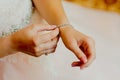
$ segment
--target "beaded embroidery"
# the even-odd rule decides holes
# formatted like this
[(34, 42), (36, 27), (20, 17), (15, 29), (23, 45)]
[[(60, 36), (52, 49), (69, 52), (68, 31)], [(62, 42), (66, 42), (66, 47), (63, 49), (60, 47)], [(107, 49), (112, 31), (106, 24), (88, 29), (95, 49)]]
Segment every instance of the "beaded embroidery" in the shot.
[[(23, 18), (20, 18), (21, 20), (19, 20), (21, 22), (16, 24), (11, 24), (8, 26), (8, 24), (5, 25), (4, 27), (3, 26), (0, 26), (0, 37), (3, 37), (8, 35), (10, 34), (13, 33), (23, 28), (23, 27), (27, 26), (30, 23), (31, 17), (32, 16), (32, 10), (33, 10), (32, 3), (31, 0), (26, 0), (26, 1), (24, 1), (24, 4), (27, 2), (28, 2), (26, 6), (26, 10), (28, 11), (25, 13), (25, 15), (23, 16)], [(3, 14), (3, 16), (7, 16)], [(25, 11), (25, 10), (22, 10)], [(23, 2), (21, 1), (21, 2)], [(6, 11), (4, 10), (4, 11)], [(7, 27), (6, 26), (7, 25)], [(23, 5), (24, 6), (24, 5)], [(9, 6), (10, 7), (10, 6)], [(23, 8), (22, 8), (23, 9)], [(24, 13), (24, 12), (23, 12)], [(6, 13), (7, 14), (7, 13)], [(17, 14), (16, 14), (17, 15)], [(21, 14), (20, 14), (21, 15)], [(14, 16), (14, 15), (13, 16)], [(9, 16), (8, 16), (9, 17)], [(17, 16), (18, 17), (18, 16)], [(21, 17), (21, 16), (20, 16)], [(9, 19), (9, 18), (8, 19)], [(1, 19), (2, 20), (2, 19)], [(5, 27), (6, 27), (6, 28)]]

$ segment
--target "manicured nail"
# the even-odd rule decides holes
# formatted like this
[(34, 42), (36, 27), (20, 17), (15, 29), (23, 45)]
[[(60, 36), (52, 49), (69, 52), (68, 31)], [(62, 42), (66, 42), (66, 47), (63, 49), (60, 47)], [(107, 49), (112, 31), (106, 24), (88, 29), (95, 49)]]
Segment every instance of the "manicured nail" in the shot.
[(73, 62), (71, 65), (72, 67), (76, 67), (80, 66), (80, 63), (78, 62)]
[(77, 66), (73, 63), (70, 65), (73, 67)]
[(70, 65), (73, 67), (75, 67), (75, 65)]

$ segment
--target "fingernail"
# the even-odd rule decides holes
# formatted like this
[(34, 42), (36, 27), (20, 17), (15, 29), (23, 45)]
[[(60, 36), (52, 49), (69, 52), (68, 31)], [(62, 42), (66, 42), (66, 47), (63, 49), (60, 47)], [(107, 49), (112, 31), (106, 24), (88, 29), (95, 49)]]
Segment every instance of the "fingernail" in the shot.
[(82, 57), (83, 62), (86, 63), (87, 63), (87, 59), (85, 55), (84, 57)]
[(72, 63), (71, 66), (74, 67), (75, 67), (74, 63)]
[(73, 67), (75, 67), (75, 65), (70, 65)]
[(77, 65), (70, 65), (73, 67), (77, 67)]

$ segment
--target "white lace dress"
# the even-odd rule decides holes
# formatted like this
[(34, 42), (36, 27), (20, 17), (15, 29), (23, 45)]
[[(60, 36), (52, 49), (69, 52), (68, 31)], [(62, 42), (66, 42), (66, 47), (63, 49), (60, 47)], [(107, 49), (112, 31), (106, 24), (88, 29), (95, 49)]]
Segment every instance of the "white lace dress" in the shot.
[[(49, 57), (42, 56), (38, 58), (33, 57), (23, 53), (15, 53), (17, 54), (10, 55), (0, 59), (0, 80), (52, 80), (54, 73), (52, 64), (50, 63), (52, 59)], [(33, 17), (34, 15), (38, 15), (33, 11), (32, 2), (31, 0), (0, 0), (0, 37), (5, 36), (14, 32), (22, 28), (27, 26), (27, 25), (33, 21), (31, 20), (35, 18), (36, 22), (38, 21), (42, 22), (39, 17)], [(36, 19), (40, 19), (38, 20), (37, 21)]]

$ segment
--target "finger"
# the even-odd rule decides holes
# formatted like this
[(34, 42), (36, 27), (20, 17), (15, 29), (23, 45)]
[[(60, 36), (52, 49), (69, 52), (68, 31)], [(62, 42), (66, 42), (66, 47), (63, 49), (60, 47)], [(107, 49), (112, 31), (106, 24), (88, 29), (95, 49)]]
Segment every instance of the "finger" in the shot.
[(76, 61), (72, 63), (72, 67), (78, 67), (79, 65), (79, 68), (82, 63), (80, 61)]
[(89, 66), (93, 61), (94, 60), (90, 60), (90, 58), (88, 58), (88, 62), (84, 64), (81, 64), (79, 65), (81, 69), (83, 69)]
[(94, 57), (90, 56), (89, 58), (88, 56), (88, 62), (86, 63), (81, 65), (81, 69), (82, 68), (88, 67), (94, 60)]
[(74, 43), (72, 49), (72, 50), (79, 60), (80, 60), (84, 63), (88, 62), (87, 61), (87, 58), (85, 54), (81, 51), (78, 45)]
[(88, 43), (88, 47), (85, 53), (88, 55), (88, 62), (80, 66), (83, 68), (84, 68), (90, 65), (94, 60), (96, 56), (95, 53), (95, 48), (94, 44), (92, 44)]
[(46, 30), (52, 30), (58, 27), (54, 25), (41, 24), (35, 24), (33, 25), (35, 32), (37, 29), (38, 32)]
[(57, 28), (54, 30), (52, 30), (51, 32), (41, 35), (40, 33), (37, 37), (39, 38), (36, 40), (36, 42), (39, 46), (41, 43), (47, 42), (53, 39), (58, 36), (59, 32), (59, 29)]
[(58, 43), (59, 39), (59, 37), (56, 37), (51, 40), (52, 41), (56, 43)]
[(51, 41), (44, 43), (40, 44), (39, 46), (35, 48), (36, 52), (41, 52), (45, 50), (51, 49), (53, 49), (51, 48), (56, 49), (58, 40), (57, 36), (56, 38)]
[(79, 69), (84, 69), (84, 67), (81, 67), (84, 63), (79, 61), (76, 61), (72, 63), (72, 67), (79, 67), (81, 68)]

